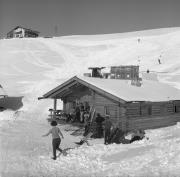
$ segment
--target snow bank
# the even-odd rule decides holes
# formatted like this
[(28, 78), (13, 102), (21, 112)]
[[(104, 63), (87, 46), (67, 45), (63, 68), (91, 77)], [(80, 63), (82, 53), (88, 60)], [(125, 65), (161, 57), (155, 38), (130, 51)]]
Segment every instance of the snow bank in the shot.
[(180, 138), (178, 135), (180, 132), (180, 125), (175, 126), (166, 128), (162, 128), (158, 130), (148, 130), (147, 133), (150, 139), (137, 142), (135, 142), (132, 144), (121, 145), (114, 144), (106, 146), (102, 144), (102, 140), (98, 139), (99, 143), (94, 143), (93, 140), (89, 142), (95, 145), (89, 146), (84, 145), (78, 148), (70, 149), (67, 156), (60, 155), (60, 158), (55, 161), (50, 160), (49, 157), (40, 156), (38, 159), (38, 163), (33, 174), (35, 177), (40, 171), (42, 176), (47, 174), (50, 176), (81, 176), (79, 177), (94, 176), (98, 177), (105, 176), (131, 176), (136, 177), (145, 176), (149, 177), (156, 176), (158, 177), (163, 176), (178, 176), (180, 171), (180, 162), (179, 164), (180, 156), (179, 154), (180, 150), (179, 144)]
[[(102, 144), (101, 139), (98, 139), (99, 143), (95, 144), (91, 141), (92, 146), (88, 146), (84, 145), (78, 148), (70, 149), (67, 156), (61, 155), (55, 162), (49, 158), (49, 154), (46, 156), (41, 156), (31, 159), (25, 160), (25, 163), (28, 163), (28, 174), (31, 176), (72, 176), (83, 177), (94, 176), (98, 177), (109, 176), (132, 176), (134, 177), (145, 176), (149, 177), (154, 176), (160, 177), (161, 176), (178, 176), (180, 171), (180, 166), (179, 162), (180, 158), (179, 153), (180, 149), (179, 144), (180, 138), (176, 136), (180, 133), (180, 129), (178, 124), (178, 126), (171, 127), (153, 131), (149, 130), (148, 135), (150, 135), (150, 140), (145, 140), (126, 145), (120, 145), (114, 144), (106, 146)], [(166, 139), (169, 135), (172, 138)]]

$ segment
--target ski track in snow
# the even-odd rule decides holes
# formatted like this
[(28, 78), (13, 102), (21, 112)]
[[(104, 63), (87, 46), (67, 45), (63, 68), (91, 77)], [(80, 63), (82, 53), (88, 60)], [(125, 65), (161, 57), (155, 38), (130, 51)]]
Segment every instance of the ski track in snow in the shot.
[[(20, 86), (22, 91), (19, 94), (24, 94), (24, 107), (18, 112), (6, 111), (0, 114), (0, 135), (2, 139), (0, 169), (2, 173), (2, 177), (11, 176), (15, 177), (24, 176), (42, 177), (47, 176), (55, 177), (60, 176), (80, 176), (84, 177), (95, 176), (95, 177), (114, 176), (150, 177), (155, 176), (159, 177), (174, 176), (179, 176), (180, 172), (180, 144), (180, 125), (154, 130), (147, 130), (147, 135), (150, 140), (145, 140), (128, 145), (119, 145), (113, 144), (107, 146), (103, 145), (103, 139), (90, 140), (91, 147), (84, 145), (76, 149), (73, 141), (78, 141), (81, 137), (70, 136), (70, 132), (63, 131), (65, 138), (62, 142), (62, 148), (75, 148), (69, 150), (67, 156), (61, 155), (56, 161), (50, 160), (51, 152), (51, 142), (50, 137), (44, 139), (40, 137), (48, 130), (49, 126), (46, 120), (48, 112), (48, 108), (52, 106), (52, 101), (38, 101), (37, 97), (42, 95), (49, 90), (60, 84), (71, 76), (88, 72), (87, 68), (91, 66), (109, 66), (131, 64), (140, 64), (140, 71), (145, 71), (149, 69), (157, 74), (158, 80), (180, 89), (180, 84), (175, 80), (180, 78), (180, 64), (179, 60), (180, 54), (179, 48), (180, 44), (180, 32), (177, 30), (157, 35), (148, 35), (142, 36), (122, 37), (118, 34), (97, 36), (74, 36), (46, 39), (42, 38), (32, 39), (22, 39), (0, 40), (0, 51), (2, 66), (4, 72), (0, 77), (4, 85), (11, 91), (11, 95), (17, 93)], [(60, 58), (56, 65), (50, 63), (52, 54)], [(30, 71), (26, 71), (27, 65), (31, 65), (37, 68)], [(162, 55), (162, 63), (160, 66), (157, 61), (160, 55)], [(7, 62), (12, 62), (13, 70), (7, 67)], [(42, 79), (35, 80), (38, 75), (42, 76)], [(8, 88), (10, 82), (14, 89)], [(140, 44), (136, 39), (141, 38)], [(43, 58), (48, 56), (48, 60)], [(21, 60), (21, 65), (17, 64)], [(26, 76), (30, 74), (31, 78)], [(17, 77), (21, 74), (21, 78)], [(24, 70), (22, 66), (25, 66)]]

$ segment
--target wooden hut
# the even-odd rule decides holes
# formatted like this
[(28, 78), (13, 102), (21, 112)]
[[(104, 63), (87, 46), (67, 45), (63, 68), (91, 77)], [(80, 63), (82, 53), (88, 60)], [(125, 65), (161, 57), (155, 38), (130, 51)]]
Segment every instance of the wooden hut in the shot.
[(141, 86), (132, 85), (131, 81), (126, 80), (112, 79), (108, 79), (88, 77), (79, 77), (75, 76), (52, 90), (45, 94), (40, 98), (50, 98), (54, 99), (54, 109), (56, 109), (56, 103), (57, 99), (61, 99), (63, 102), (63, 109), (65, 113), (70, 113), (71, 109), (77, 105), (75, 104), (81, 103), (86, 107), (88, 106), (94, 109), (96, 113), (100, 113), (102, 116), (109, 115), (112, 122), (120, 127), (123, 131), (127, 131), (138, 128), (145, 129), (157, 128), (167, 126), (173, 125), (180, 120), (180, 91), (168, 85), (159, 82), (144, 80), (142, 81)]
[(9, 32), (7, 34), (7, 38), (23, 38), (28, 37), (35, 38), (39, 36), (39, 32), (34, 30), (29, 29), (19, 26), (16, 27)]

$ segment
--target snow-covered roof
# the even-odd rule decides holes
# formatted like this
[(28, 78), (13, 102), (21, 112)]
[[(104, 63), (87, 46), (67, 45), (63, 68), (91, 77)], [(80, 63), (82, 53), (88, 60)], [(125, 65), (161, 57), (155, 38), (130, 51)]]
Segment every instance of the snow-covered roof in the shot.
[(74, 80), (75, 81), (82, 84), (83, 85), (87, 86), (92, 89), (107, 94), (111, 95), (115, 98), (118, 98), (127, 102), (132, 101), (145, 101), (156, 102), (163, 101), (176, 100), (180, 100), (180, 90), (177, 89), (170, 86), (166, 84), (155, 81), (144, 80), (142, 81), (142, 85), (140, 87), (132, 85), (131, 86), (131, 81), (125, 80), (111, 79), (107, 79), (88, 77), (80, 77), (75, 76), (59, 86), (45, 94), (44, 96), (45, 98), (50, 97), (50, 95), (55, 93), (56, 92), (60, 93), (62, 88), (63, 88), (69, 85), (67, 84), (72, 84)]

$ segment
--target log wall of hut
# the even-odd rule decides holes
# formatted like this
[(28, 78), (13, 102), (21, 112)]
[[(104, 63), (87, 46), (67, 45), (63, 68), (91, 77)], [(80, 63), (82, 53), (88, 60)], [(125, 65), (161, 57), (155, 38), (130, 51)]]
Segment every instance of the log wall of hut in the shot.
[(138, 128), (147, 129), (152, 128), (156, 128), (168, 126), (173, 125), (179, 121), (180, 121), (180, 101), (173, 101), (169, 102), (154, 102), (134, 103), (128, 103), (126, 106), (127, 111), (126, 114), (127, 120), (126, 124), (127, 130), (130, 130)]
[(113, 124), (115, 124), (120, 121), (119, 107), (119, 103), (112, 100), (98, 93), (95, 93), (94, 100), (94, 106), (96, 110), (96, 112), (101, 114), (102, 116), (109, 115), (110, 115), (111, 120)]
[(157, 102), (141, 102), (121, 103), (117, 102), (112, 99), (108, 98), (107, 96), (102, 93), (97, 92), (93, 91), (87, 87), (80, 85), (77, 87), (73, 87), (71, 93), (63, 98), (64, 105), (63, 103), (63, 108), (66, 113), (70, 113), (73, 107), (75, 108), (76, 104), (79, 103), (87, 104), (91, 107), (95, 108), (96, 112), (101, 114), (103, 117), (107, 114), (110, 115), (111, 120), (114, 125), (118, 123), (120, 128), (126, 131), (137, 129), (147, 129), (163, 127), (173, 125), (180, 120), (180, 101)]

